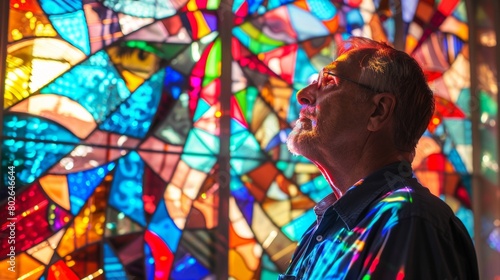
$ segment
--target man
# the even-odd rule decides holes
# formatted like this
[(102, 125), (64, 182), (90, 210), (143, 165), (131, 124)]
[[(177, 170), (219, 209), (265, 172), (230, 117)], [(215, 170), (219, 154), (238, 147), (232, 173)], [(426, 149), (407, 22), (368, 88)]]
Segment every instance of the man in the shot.
[(299, 243), (285, 275), (280, 275), (281, 279), (478, 279), (477, 261), (473, 244), (464, 226), (445, 203), (433, 195), (414, 178), (410, 164), (413, 158), (418, 140), (424, 132), (434, 110), (433, 95), (417, 62), (407, 54), (391, 47), (365, 38), (353, 37), (345, 42), (339, 49), (338, 58), (320, 71), (318, 79), (297, 93), (297, 98), (302, 107), (299, 118), (287, 142), (291, 153), (304, 155), (318, 167), (333, 189), (333, 193), (323, 199), (313, 208), (318, 219), (306, 232)]

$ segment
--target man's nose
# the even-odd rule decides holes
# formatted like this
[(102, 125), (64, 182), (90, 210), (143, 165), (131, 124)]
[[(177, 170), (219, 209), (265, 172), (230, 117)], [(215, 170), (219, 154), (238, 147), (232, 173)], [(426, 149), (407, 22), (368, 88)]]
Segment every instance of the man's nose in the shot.
[(314, 105), (316, 101), (316, 89), (317, 85), (313, 83), (303, 88), (297, 92), (297, 99), (300, 105)]

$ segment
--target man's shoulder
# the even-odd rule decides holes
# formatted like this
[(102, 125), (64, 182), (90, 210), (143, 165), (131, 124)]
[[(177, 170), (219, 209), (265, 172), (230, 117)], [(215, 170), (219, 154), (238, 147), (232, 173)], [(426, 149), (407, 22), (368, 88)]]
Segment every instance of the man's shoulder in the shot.
[(398, 220), (415, 219), (422, 219), (427, 221), (434, 225), (439, 226), (444, 223), (448, 223), (452, 220), (454, 221), (458, 219), (450, 207), (442, 200), (438, 197), (434, 195), (426, 188), (419, 183), (413, 178), (402, 185), (392, 188), (373, 204), (372, 211), (376, 210), (380, 212), (390, 212), (397, 216)]

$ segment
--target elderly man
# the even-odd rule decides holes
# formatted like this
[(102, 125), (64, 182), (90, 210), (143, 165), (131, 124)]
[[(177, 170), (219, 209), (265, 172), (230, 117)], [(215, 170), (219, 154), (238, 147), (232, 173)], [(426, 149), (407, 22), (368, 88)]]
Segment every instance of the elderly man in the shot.
[(382, 43), (354, 36), (341, 46), (337, 59), (323, 69), (315, 81), (297, 93), (297, 98), (302, 107), (299, 118), (288, 140), (288, 147), (292, 153), (305, 156), (317, 166), (332, 187), (333, 193), (323, 199), (313, 208), (318, 218), (302, 237), (285, 274), (279, 279), (478, 279), (477, 261), (473, 244), (464, 226), (447, 205), (438, 198), (434, 196), (413, 177), (411, 165), (417, 142), (425, 130), (434, 110), (433, 95), (417, 62), (407, 54)]

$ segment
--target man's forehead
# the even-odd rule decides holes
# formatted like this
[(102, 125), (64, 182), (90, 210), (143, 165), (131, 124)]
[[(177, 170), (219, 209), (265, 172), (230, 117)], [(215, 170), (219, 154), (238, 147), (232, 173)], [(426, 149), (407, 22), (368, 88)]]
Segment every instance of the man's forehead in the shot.
[(336, 58), (335, 60), (326, 66), (325, 67), (324, 69), (330, 71), (343, 68), (344, 67), (349, 64), (348, 57), (349, 59), (349, 55), (346, 53), (344, 53)]

